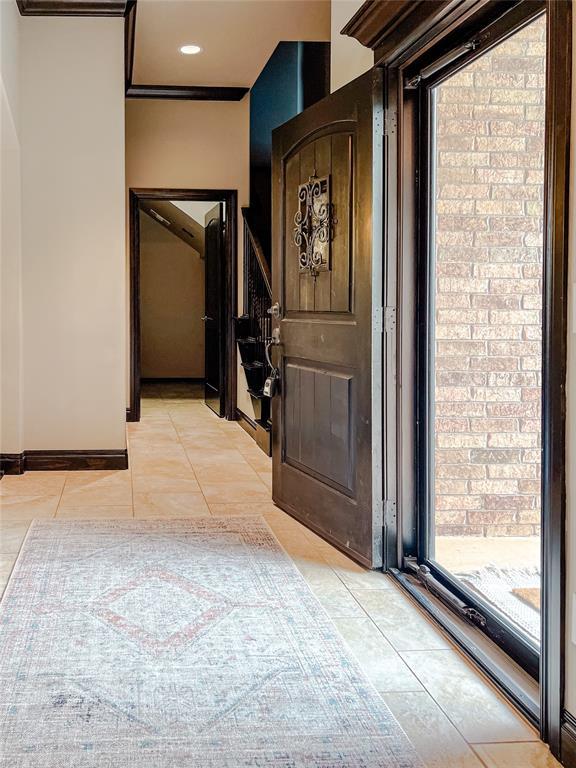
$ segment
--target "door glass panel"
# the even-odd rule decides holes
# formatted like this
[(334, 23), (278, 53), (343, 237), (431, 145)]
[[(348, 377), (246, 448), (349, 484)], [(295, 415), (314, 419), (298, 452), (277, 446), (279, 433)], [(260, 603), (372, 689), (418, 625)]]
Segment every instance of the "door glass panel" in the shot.
[(432, 439), (430, 552), (432, 558), (470, 590), (480, 595), (537, 643), (540, 635), (540, 524), (541, 364), (545, 63), (546, 27), (543, 15), (432, 89), (431, 271), (430, 286), (432, 341), (430, 347), (431, 397), (435, 431)]

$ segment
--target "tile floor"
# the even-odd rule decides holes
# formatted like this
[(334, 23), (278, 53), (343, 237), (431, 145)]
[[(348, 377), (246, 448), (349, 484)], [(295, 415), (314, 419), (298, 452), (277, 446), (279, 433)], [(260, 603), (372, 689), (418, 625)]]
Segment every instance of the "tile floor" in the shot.
[(207, 515), (259, 514), (265, 517), (373, 682), (414, 743), (428, 768), (551, 768), (558, 765), (532, 729), (471, 666), (388, 576), (364, 570), (274, 506), (270, 495), (271, 477), (270, 462), (238, 424), (219, 420), (200, 400), (182, 397), (182, 392), (167, 390), (143, 401), (143, 421), (128, 425), (130, 470), (117, 472), (40, 472), (5, 477), (0, 483), (0, 581), (5, 584), (30, 521), (34, 518), (103, 519), (112, 517), (143, 518), (177, 518)]

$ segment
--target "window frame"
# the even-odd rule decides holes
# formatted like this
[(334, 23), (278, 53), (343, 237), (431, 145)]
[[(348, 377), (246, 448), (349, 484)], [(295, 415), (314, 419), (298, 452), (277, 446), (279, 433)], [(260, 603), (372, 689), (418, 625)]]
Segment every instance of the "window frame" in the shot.
[[(385, 518), (385, 535), (388, 570), (501, 689), (540, 729), (541, 738), (550, 744), (553, 755), (568, 754), (574, 741), (570, 716), (564, 711), (565, 599), (565, 440), (567, 311), (566, 306), (568, 258), (571, 95), (572, 3), (553, 0), (489, 0), (414, 4), (408, 0), (393, 12), (389, 3), (365, 4), (343, 31), (375, 51), (375, 64), (384, 68), (386, 117), (384, 150), (386, 167), (384, 186), (385, 223), (383, 259), (395, 261), (394, 268), (388, 267), (394, 279), (398, 321), (393, 353), (387, 359), (396, 383), (396, 396), (387, 418), (398, 424), (395, 433), (388, 438), (387, 455), (395, 455), (392, 514)], [(421, 108), (415, 91), (404, 90), (404, 82), (419, 69), (481, 31), (485, 49), (518, 21), (541, 12), (545, 6), (547, 13), (547, 67), (546, 134), (555, 139), (546, 143), (545, 161), (544, 242), (545, 286), (543, 356), (542, 507), (543, 588), (542, 593), (542, 638), (539, 671), (540, 701), (535, 710), (525, 690), (493, 663), (465, 629), (439, 611), (425, 590), (411, 588), (409, 575), (399, 570), (418, 554), (418, 504), (422, 497), (420, 463), (422, 440), (418, 395), (416, 343), (423, 333), (417, 309), (425, 299), (418, 276), (421, 233), (426, 224), (421, 220), (419, 193)]]

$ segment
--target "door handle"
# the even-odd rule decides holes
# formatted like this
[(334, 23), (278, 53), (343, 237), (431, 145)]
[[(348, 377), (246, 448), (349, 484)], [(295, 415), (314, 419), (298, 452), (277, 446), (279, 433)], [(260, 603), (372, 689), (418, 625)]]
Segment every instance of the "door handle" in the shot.
[(214, 319), (206, 315), (205, 315), (200, 319), (204, 322), (207, 322), (208, 320), (212, 320)]
[(268, 310), (267, 308), (267, 313), (271, 315), (273, 318), (278, 319), (280, 316), (280, 306), (279, 302), (275, 302)]
[(269, 366), (273, 371), (277, 371), (276, 366), (272, 363), (270, 355), (270, 351), (273, 346), (281, 345), (280, 334), (280, 328), (274, 328), (272, 331), (272, 335), (267, 341), (265, 348), (265, 356)]

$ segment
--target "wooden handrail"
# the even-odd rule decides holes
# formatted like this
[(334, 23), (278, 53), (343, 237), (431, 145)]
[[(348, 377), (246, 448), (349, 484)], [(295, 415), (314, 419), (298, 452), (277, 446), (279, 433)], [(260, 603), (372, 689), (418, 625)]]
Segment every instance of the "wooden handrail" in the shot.
[(251, 243), (263, 278), (270, 297), (272, 297), (271, 274), (270, 267), (266, 259), (260, 240), (254, 232), (250, 224), (251, 217), (249, 208), (243, 207), (241, 210), (247, 232)]

